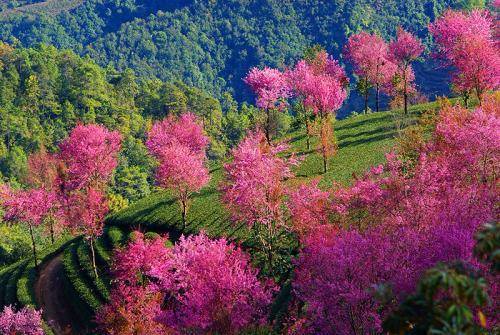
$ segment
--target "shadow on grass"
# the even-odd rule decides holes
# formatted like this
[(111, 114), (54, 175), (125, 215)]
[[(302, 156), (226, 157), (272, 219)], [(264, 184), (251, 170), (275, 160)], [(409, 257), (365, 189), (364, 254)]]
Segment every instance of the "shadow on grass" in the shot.
[(341, 148), (351, 147), (366, 144), (381, 141), (387, 139), (393, 138), (398, 134), (394, 131), (392, 131), (387, 133), (363, 139), (349, 141), (345, 141), (340, 143), (339, 146)]
[(291, 138), (286, 142), (290, 143), (294, 143), (306, 138), (306, 135), (305, 134), (301, 134)]
[(392, 119), (392, 115), (388, 113), (385, 112), (384, 115), (379, 116), (377, 117), (371, 118), (356, 122), (340, 126), (335, 128), (336, 131), (340, 131), (345, 130), (356, 128), (362, 126), (373, 123), (380, 122)]
[(361, 137), (362, 136), (370, 136), (384, 133), (385, 132), (394, 130), (394, 127), (390, 126), (382, 126), (368, 131), (364, 131), (355, 133), (351, 133), (337, 136), (337, 140), (340, 141), (344, 141), (345, 139)]

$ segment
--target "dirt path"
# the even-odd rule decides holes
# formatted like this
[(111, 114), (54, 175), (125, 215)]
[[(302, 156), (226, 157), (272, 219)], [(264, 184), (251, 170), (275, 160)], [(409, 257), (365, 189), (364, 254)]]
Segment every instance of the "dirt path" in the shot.
[(72, 311), (68, 299), (65, 295), (63, 283), (64, 278), (63, 271), (62, 254), (59, 254), (44, 265), (41, 270), (38, 278), (35, 284), (35, 292), (37, 303), (43, 310), (43, 314), (44, 318), (51, 327), (56, 335), (71, 335), (78, 334), (71, 329), (75, 329), (75, 320), (73, 320)]

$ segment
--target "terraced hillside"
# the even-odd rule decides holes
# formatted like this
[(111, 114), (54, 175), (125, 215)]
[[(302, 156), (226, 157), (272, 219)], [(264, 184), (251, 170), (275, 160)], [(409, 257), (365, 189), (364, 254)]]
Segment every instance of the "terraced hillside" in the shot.
[[(44, 309), (44, 318), (50, 322), (55, 334), (63, 334), (69, 330), (76, 334), (87, 334), (92, 327), (93, 314), (109, 297), (110, 282), (109, 271), (111, 266), (110, 262), (113, 250), (127, 242), (129, 233), (134, 229), (146, 231), (169, 232), (171, 238), (175, 240), (181, 233), (190, 234), (203, 229), (211, 236), (224, 236), (244, 243), (247, 236), (246, 227), (234, 225), (219, 199), (218, 184), (224, 174), (221, 164), (214, 164), (211, 168), (211, 183), (195, 196), (189, 214), (186, 230), (182, 230), (181, 216), (177, 203), (168, 192), (159, 192), (141, 200), (108, 219), (104, 234), (96, 243), (98, 270), (98, 279), (93, 273), (88, 245), (81, 237), (62, 241), (42, 253), (42, 263), (37, 273), (32, 260), (24, 260), (0, 270), (0, 307), (6, 305), (29, 305)], [(297, 177), (289, 181), (295, 184), (316, 178), (321, 178), (321, 185), (327, 187), (334, 182), (348, 184), (354, 175), (363, 173), (371, 166), (384, 162), (384, 153), (389, 152), (394, 143), (399, 130), (415, 121), (416, 117), (424, 111), (437, 108), (436, 102), (413, 107), (410, 117), (403, 116), (401, 111), (384, 112), (357, 116), (336, 122), (335, 126), (339, 149), (337, 154), (330, 162), (330, 171), (324, 175), (320, 173), (322, 167), (321, 158), (313, 149), (307, 150), (304, 130), (296, 130), (284, 138), (291, 144), (290, 151), (304, 157), (303, 163), (295, 171)], [(312, 141), (311, 148), (315, 148), (316, 142)]]

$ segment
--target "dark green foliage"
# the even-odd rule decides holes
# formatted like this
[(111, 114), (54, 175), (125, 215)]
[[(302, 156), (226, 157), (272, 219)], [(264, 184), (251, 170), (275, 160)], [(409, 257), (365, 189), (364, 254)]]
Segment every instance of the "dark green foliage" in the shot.
[(407, 298), (398, 309), (385, 323), (385, 328), (392, 333), (417, 334), (445, 334), (449, 335), (456, 334), (471, 335), (484, 333), (484, 328), (477, 322), (482, 323), (481, 308), (486, 306), (488, 302), (487, 287), (486, 281), (477, 275), (470, 266), (460, 263), (449, 265), (439, 265), (427, 272), (420, 282), (416, 293)]
[(0, 270), (0, 306), (4, 306), (6, 305), (5, 298), (7, 288), (7, 284), (12, 274), (20, 263), (17, 263), (10, 266), (4, 268)]
[(490, 264), (493, 271), (500, 272), (500, 224), (497, 222), (492, 222), (484, 225), (482, 229), (477, 233), (476, 238), (477, 242), (474, 251), (477, 257), (485, 262)]
[(30, 261), (26, 260), (19, 263), (18, 264), (15, 269), (11, 272), (5, 285), (5, 288), (3, 304), (6, 305), (15, 305), (18, 303), (17, 298), (17, 284), (19, 279), (22, 275), (24, 270)]
[(146, 132), (152, 120), (187, 111), (195, 113), (204, 123), (205, 129), (211, 140), (210, 157), (215, 158), (223, 156), (226, 150), (226, 140), (222, 133), (223, 116), (220, 103), (205, 92), (181, 83), (166, 83), (156, 80), (139, 80), (129, 68), (120, 73), (110, 68), (103, 69), (87, 58), (82, 58), (70, 51), (59, 51), (53, 47), (43, 46), (28, 49), (14, 48), (0, 42), (0, 176), (9, 181), (20, 184), (25, 181), (27, 156), (43, 147), (50, 152), (55, 151), (57, 146), (77, 123), (99, 123), (113, 130), (119, 130), (123, 136), (123, 149), (112, 192), (131, 202), (149, 193), (149, 185), (153, 180), (154, 163), (143, 144)]
[[(198, 1), (190, 0), (160, 1), (132, 0), (128, 1), (112, 0), (90, 0), (86, 1), (47, 1), (55, 6), (40, 6), (26, 12), (36, 13), (36, 17), (16, 11), (3, 15), (3, 24), (0, 30), (0, 38), (11, 43), (18, 41), (26, 47), (42, 42), (54, 44), (59, 47), (70, 48), (81, 54), (89, 54), (101, 65), (112, 65), (122, 70), (133, 67), (140, 76), (157, 77), (167, 81), (182, 80), (188, 84), (207, 90), (219, 97), (229, 90), (240, 100), (250, 97), (241, 80), (250, 67), (257, 65), (284, 66), (299, 58), (310, 45), (319, 44), (325, 46), (332, 54), (339, 55), (347, 36), (362, 29), (380, 32), (385, 38), (394, 33), (398, 24), (423, 36), (429, 22), (448, 6), (472, 8), (482, 3), (478, 0), (385, 0), (288, 1), (264, 0)], [(182, 108), (182, 104), (167, 104), (172, 109)], [(171, 92), (171, 96), (176, 100), (179, 92)], [(425, 83), (433, 88), (437, 85), (430, 81)], [(445, 87), (442, 77), (437, 86)]]

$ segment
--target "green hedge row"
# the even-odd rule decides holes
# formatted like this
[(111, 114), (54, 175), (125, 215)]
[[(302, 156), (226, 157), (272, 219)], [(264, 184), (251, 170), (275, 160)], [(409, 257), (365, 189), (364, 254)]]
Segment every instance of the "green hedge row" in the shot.
[(88, 282), (92, 284), (90, 288), (97, 294), (94, 294), (98, 297), (100, 302), (105, 302), (109, 300), (109, 279), (105, 273), (106, 269), (101, 270), (98, 266), (98, 278), (95, 277), (91, 256), (91, 252), (90, 248), (87, 243), (82, 240), (80, 240), (77, 247), (77, 251), (78, 261), (80, 265), (80, 275), (85, 277)]
[(96, 257), (96, 261), (101, 265), (104, 267), (109, 268), (110, 263), (111, 261), (111, 257), (109, 248), (105, 241), (105, 236), (103, 236), (97, 240), (95, 244)]
[(75, 303), (74, 305), (79, 305), (83, 307), (82, 311), (84, 315), (88, 316), (87, 320), (90, 320), (95, 311), (100, 307), (101, 303), (94, 293), (89, 287), (89, 285), (81, 275), (77, 252), (78, 244), (75, 242), (68, 247), (64, 252), (63, 263), (66, 276), (72, 288), (69, 292)]
[(18, 266), (13, 270), (5, 286), (4, 305), (18, 305), (17, 294), (17, 284), (25, 269), (29, 262), (28, 259), (20, 262)]
[(123, 245), (126, 239), (126, 235), (123, 230), (118, 227), (114, 226), (110, 226), (107, 231), (107, 232), (106, 236), (109, 242), (111, 249), (115, 249)]
[(4, 301), (5, 296), (6, 292), (7, 284), (12, 274), (15, 270), (18, 263), (16, 263), (4, 268), (0, 271), (0, 307), (2, 307), (6, 305)]

